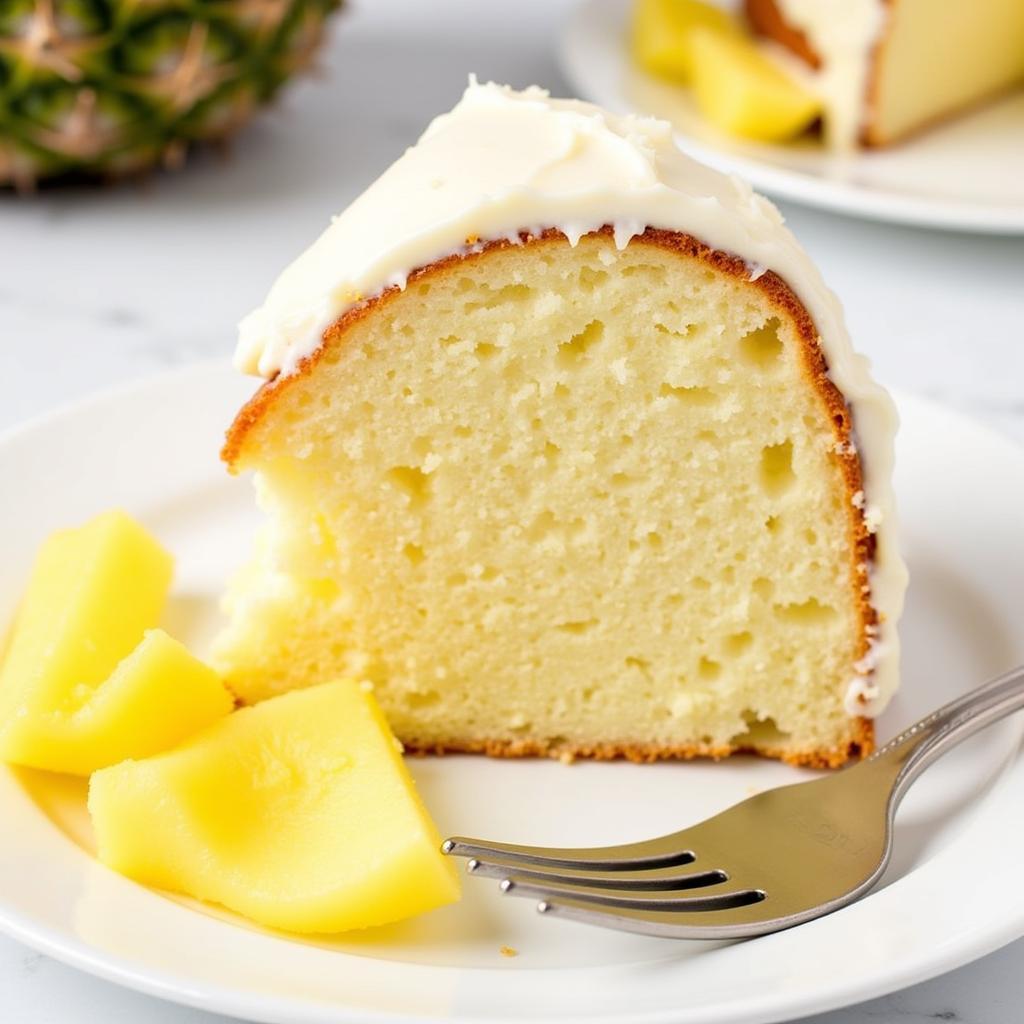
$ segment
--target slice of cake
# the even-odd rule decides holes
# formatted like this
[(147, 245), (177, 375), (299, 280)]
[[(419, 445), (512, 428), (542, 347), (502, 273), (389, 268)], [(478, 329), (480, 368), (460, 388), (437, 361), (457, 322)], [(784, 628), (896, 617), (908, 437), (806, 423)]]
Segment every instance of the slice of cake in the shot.
[(231, 621), (219, 644), (219, 668), (246, 702), (343, 675), (369, 679), (397, 736), (412, 750), (656, 759), (749, 750), (803, 764), (836, 765), (871, 748), (871, 720), (897, 686), (897, 620), (905, 577), (895, 546), (890, 478), (895, 420), (891, 403), (850, 347), (838, 305), (769, 202), (680, 154), (665, 122), (612, 115), (587, 104), (473, 83), (462, 101), (342, 214), (284, 274), (241, 329), (238, 364), (269, 379), (235, 419), (222, 454), (233, 471), (252, 470), (268, 520), (254, 562), (237, 578), (226, 600)]
[(756, 30), (782, 44), (817, 71), (817, 78), (826, 107), (825, 128), (830, 140), (838, 146), (883, 146), (1024, 82), (1024, 2), (1020, 0), (745, 0), (747, 14)]

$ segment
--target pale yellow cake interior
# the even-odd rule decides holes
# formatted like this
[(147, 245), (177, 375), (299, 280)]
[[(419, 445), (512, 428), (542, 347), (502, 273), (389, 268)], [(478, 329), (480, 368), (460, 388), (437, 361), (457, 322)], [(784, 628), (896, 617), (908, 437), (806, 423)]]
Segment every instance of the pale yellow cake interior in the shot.
[(688, 754), (755, 748), (798, 759), (841, 760), (860, 733), (842, 706), (861, 642), (851, 534), (851, 497), (843, 481), (829, 409), (809, 378), (794, 325), (758, 287), (691, 257), (635, 239), (621, 252), (607, 235), (590, 235), (572, 249), (563, 238), (493, 251), (422, 278), (351, 327), (309, 373), (283, 388), (242, 444), (237, 466), (256, 469), (259, 497), (268, 517), (256, 560), (236, 579), (228, 599), (231, 621), (219, 644), (218, 663), (247, 702), (347, 674), (369, 679), (396, 734), (414, 747), (505, 748), (506, 752)]
[(872, 142), (885, 143), (936, 120), (1024, 82), (1024, 0), (899, 0), (891, 5), (891, 21), (879, 52), (870, 122)]

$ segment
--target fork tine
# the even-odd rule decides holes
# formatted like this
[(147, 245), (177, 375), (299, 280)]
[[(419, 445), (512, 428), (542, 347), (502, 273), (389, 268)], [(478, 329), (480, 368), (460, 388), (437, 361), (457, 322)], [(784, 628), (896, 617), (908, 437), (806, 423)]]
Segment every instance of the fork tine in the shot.
[(444, 841), (441, 848), (443, 853), (482, 861), (498, 858), (508, 863), (584, 869), (590, 868), (614, 871), (678, 866), (694, 862), (695, 854), (675, 841), (675, 836), (671, 835), (635, 843), (593, 848), (552, 848), (499, 843), (455, 836)]
[(612, 890), (597, 887), (546, 885), (514, 875), (504, 879), (499, 886), (504, 894), (538, 899), (543, 902), (557, 901), (561, 898), (604, 907), (674, 913), (687, 912), (706, 912), (730, 910), (762, 902), (767, 897), (763, 891), (755, 889), (741, 889), (700, 896), (678, 896), (642, 890)]
[(576, 900), (559, 898), (541, 901), (536, 905), (539, 913), (584, 924), (650, 936), (679, 939), (700, 940), (721, 940), (753, 937), (779, 930), (779, 921), (752, 917), (746, 921), (736, 919), (735, 915), (743, 910), (726, 915), (719, 911), (686, 914), (672, 913), (646, 909), (611, 908)]
[(587, 869), (540, 866), (521, 866), (515, 862), (472, 858), (467, 865), (467, 870), (474, 875), (503, 879), (513, 876), (518, 879), (558, 884), (579, 885), (611, 889), (677, 891), (720, 884), (729, 878), (725, 872), (718, 870), (683, 873), (675, 866), (629, 871), (604, 871)]

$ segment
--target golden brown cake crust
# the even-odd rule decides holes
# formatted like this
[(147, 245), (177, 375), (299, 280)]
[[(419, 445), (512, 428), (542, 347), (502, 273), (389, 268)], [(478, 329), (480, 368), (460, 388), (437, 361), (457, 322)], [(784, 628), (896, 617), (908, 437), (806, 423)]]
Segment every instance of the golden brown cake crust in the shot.
[(666, 745), (631, 743), (607, 743), (594, 745), (548, 744), (532, 740), (507, 740), (453, 741), (421, 743), (413, 739), (402, 739), (405, 752), (415, 755), (443, 755), (447, 753), (470, 753), (502, 758), (545, 757), (567, 761), (579, 759), (602, 760), (627, 760), (634, 763), (651, 763), (661, 760), (690, 760), (700, 758), (722, 759), (737, 753), (749, 753), (780, 760), (795, 766), (824, 769), (841, 767), (850, 760), (868, 756), (874, 749), (874, 727), (872, 719), (860, 718), (854, 721), (854, 735), (846, 747), (795, 751), (790, 749), (736, 745), (717, 746), (700, 744)]
[(817, 69), (821, 68), (821, 58), (814, 49), (803, 32), (787, 22), (774, 0), (745, 0), (744, 8), (747, 19), (758, 34), (774, 40), (800, 58), (812, 68)]
[[(863, 490), (860, 462), (852, 441), (852, 416), (841, 393), (831, 381), (812, 318), (785, 280), (769, 270), (752, 281), (748, 265), (736, 255), (713, 249), (689, 234), (649, 228), (629, 242), (665, 249), (702, 262), (761, 291), (773, 307), (791, 322), (800, 338), (804, 375), (820, 396), (830, 416), (835, 443), (833, 456), (842, 472), (848, 498), (852, 585), (860, 623), (859, 660), (868, 654), (879, 617), (870, 601), (869, 568), (874, 560), (874, 536), (868, 531), (862, 511), (854, 504), (854, 496)], [(311, 374), (324, 354), (343, 345), (350, 327), (397, 297), (401, 290), (393, 286), (347, 310), (323, 332), (323, 343), (310, 355), (302, 359), (293, 374), (276, 376), (262, 385), (236, 416), (228, 431), (220, 456), (234, 473), (244, 467), (244, 448), (250, 434), (289, 386)], [(485, 752), (493, 756), (561, 756), (648, 761), (666, 758), (723, 757), (747, 748), (629, 744), (609, 744), (591, 747), (552, 746), (538, 742), (501, 740), (464, 742), (453, 739), (440, 747), (431, 744), (429, 751)], [(807, 750), (761, 749), (757, 753), (806, 766), (835, 767), (852, 758), (867, 755), (873, 747), (872, 720), (862, 717), (852, 721), (854, 735), (846, 749)], [(408, 283), (419, 281), (492, 251), (519, 245), (535, 246), (566, 243), (566, 236), (558, 229), (548, 229), (537, 235), (521, 234), (519, 244), (505, 239), (487, 241), (471, 252), (449, 256), (409, 273)], [(594, 233), (614, 237), (613, 227), (606, 225)], [(419, 749), (412, 738), (400, 737), (412, 751)]]

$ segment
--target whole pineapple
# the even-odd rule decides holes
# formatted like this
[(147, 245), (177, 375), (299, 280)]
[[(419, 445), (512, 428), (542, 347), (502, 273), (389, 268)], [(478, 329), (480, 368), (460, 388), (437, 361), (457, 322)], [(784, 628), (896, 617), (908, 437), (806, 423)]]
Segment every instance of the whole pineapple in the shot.
[(134, 172), (158, 162), (179, 164), (190, 142), (226, 137), (245, 122), (257, 106), (270, 99), (284, 80), (309, 62), (321, 38), (324, 20), (341, 0), (0, 0), (0, 184), (29, 189), (37, 180), (71, 174), (112, 176)]

